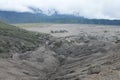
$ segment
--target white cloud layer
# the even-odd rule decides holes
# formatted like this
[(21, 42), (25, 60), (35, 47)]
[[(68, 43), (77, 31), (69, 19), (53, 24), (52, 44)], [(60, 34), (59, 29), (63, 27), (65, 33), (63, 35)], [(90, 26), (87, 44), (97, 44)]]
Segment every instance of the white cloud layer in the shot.
[(59, 13), (64, 14), (74, 14), (72, 13), (89, 18), (93, 18), (106, 19), (120, 19), (120, 0), (0, 0), (0, 10), (14, 11), (21, 12), (32, 12), (32, 11), (29, 7), (39, 8), (40, 9), (46, 13), (48, 13), (48, 10), (52, 10), (53, 9), (57, 10)]

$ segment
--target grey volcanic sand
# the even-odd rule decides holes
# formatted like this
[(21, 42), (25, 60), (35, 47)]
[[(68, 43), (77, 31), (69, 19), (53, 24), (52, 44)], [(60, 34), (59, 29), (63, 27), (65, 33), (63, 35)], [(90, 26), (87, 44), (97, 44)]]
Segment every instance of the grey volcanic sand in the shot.
[[(106, 25), (108, 26), (98, 25), (93, 25), (73, 24), (15, 24), (18, 26), (24, 29), (31, 31), (47, 33), (52, 35), (55, 37), (51, 37), (48, 41), (47, 39), (46, 44), (45, 44), (34, 51), (16, 55), (13, 57), (13, 61), (3, 61), (9, 64), (11, 64), (10, 68), (13, 68), (13, 70), (9, 71), (3, 68), (6, 66), (6, 64), (1, 65), (0, 67), (0, 71), (5, 73), (1, 76), (0, 77), (4, 77), (0, 79), (9, 80), (18, 80), (15, 78), (21, 77), (20, 80), (120, 80), (120, 26), (112, 26)], [(66, 30), (69, 32), (59, 33), (51, 33), (51, 31), (59, 31), (62, 30)], [(16, 71), (17, 73), (20, 72), (16, 76)], [(5, 75), (6, 73), (8, 77), (4, 76)], [(2, 64), (2, 59), (0, 62)], [(4, 69), (5, 71), (1, 71)], [(16, 67), (12, 66), (15, 65)], [(11, 77), (11, 79), (8, 78)], [(6, 78), (8, 79), (3, 79)]]
[[(27, 30), (39, 32), (46, 33), (50, 34), (56, 37), (64, 37), (69, 36), (78, 35), (83, 33), (88, 34), (99, 36), (101, 35), (102, 36), (115, 36), (115, 35), (120, 33), (120, 26), (113, 26), (105, 25), (107, 26), (101, 25), (88, 25), (84, 24), (86, 25), (82, 24), (24, 24), (20, 25), (22, 24), (17, 24), (17, 26), (19, 26)], [(51, 33), (51, 31), (59, 31), (61, 30), (65, 30), (69, 32), (59, 33)]]

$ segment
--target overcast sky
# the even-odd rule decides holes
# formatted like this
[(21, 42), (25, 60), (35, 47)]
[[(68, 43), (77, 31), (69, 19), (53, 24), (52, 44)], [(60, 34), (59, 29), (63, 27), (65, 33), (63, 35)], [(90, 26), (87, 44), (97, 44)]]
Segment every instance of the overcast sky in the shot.
[(60, 13), (63, 14), (74, 14), (72, 13), (89, 18), (95, 18), (112, 19), (120, 19), (120, 0), (0, 0), (0, 10), (14, 11), (21, 12), (32, 12), (32, 11), (29, 7), (39, 8), (40, 9), (45, 13), (47, 14), (48, 12), (48, 10), (54, 10), (54, 9)]

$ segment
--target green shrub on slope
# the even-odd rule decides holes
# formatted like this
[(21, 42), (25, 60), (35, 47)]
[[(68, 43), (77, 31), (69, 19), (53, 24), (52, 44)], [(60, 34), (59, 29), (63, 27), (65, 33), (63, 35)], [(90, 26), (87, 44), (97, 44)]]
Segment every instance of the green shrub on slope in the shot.
[(47, 34), (43, 34), (32, 32), (27, 31), (14, 26), (10, 25), (0, 22), (0, 54), (6, 53), (17, 52), (22, 53), (28, 51), (30, 51), (34, 49), (40, 45), (40, 43), (43, 43), (48, 37), (48, 35)]

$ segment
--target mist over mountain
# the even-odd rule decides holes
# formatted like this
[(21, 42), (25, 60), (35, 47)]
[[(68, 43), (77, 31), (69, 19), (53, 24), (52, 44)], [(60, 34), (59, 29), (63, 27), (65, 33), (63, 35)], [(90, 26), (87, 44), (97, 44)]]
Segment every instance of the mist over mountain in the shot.
[(68, 0), (70, 1), (64, 0), (58, 0), (60, 1), (56, 0), (11, 0), (13, 1), (9, 0), (1, 0), (0, 3), (0, 10), (7, 11), (24, 12), (30, 12), (34, 13), (33, 9), (31, 8), (34, 8), (34, 10), (40, 10), (46, 14), (50, 14), (48, 13), (55, 10), (61, 14), (75, 14), (80, 16), (84, 16), (85, 18), (96, 19), (111, 19), (111, 20), (115, 19), (119, 20), (120, 18), (120, 4), (119, 6), (120, 0)]
[(69, 2), (65, 0), (59, 0), (61, 1), (55, 0), (11, 0), (13, 1), (8, 0), (0, 1), (0, 19), (3, 21), (10, 23), (74, 23), (91, 24), (102, 24), (119, 25), (120, 23), (120, 4), (119, 6), (120, 1), (118, 0), (106, 0), (102, 1), (98, 0), (70, 0)]
[(46, 14), (41, 11), (43, 10), (32, 8), (31, 8), (34, 12), (35, 13), (26, 12), (22, 12), (6, 11), (0, 11), (0, 20), (10, 23), (75, 23), (90, 24), (102, 24), (107, 25), (105, 24), (114, 25), (120, 25), (120, 20), (115, 20), (99, 19), (91, 19), (85, 18), (81, 16), (78, 16), (74, 14), (73, 15), (67, 14), (58, 14), (60, 13), (54, 10), (47, 11), (50, 13)]

